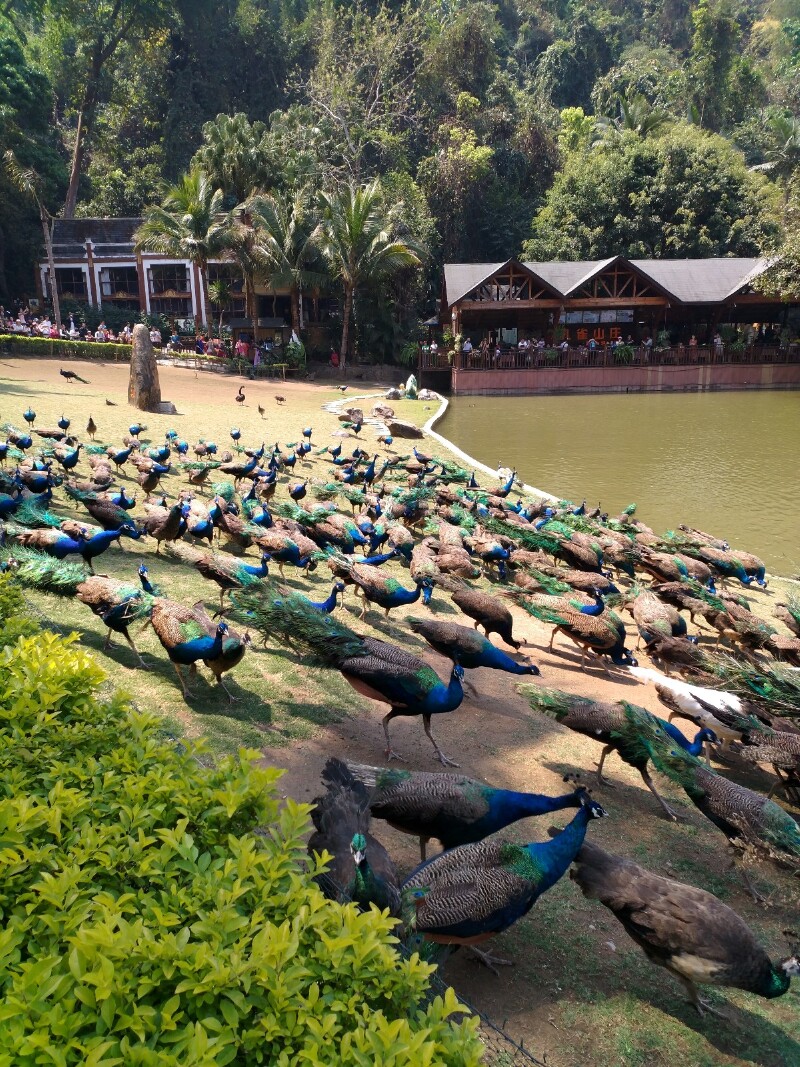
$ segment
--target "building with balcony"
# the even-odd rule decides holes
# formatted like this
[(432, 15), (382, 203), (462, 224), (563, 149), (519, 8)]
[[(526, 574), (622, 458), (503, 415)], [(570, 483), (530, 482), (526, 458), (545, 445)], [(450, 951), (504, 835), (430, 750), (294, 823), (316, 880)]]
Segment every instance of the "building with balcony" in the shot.
[[(60, 299), (99, 307), (112, 306), (138, 313), (162, 315), (172, 322), (182, 323), (188, 328), (221, 321), (236, 335), (252, 335), (253, 325), (247, 314), (243, 283), (234, 265), (228, 262), (212, 261), (208, 269), (208, 283), (223, 279), (228, 282), (231, 297), (223, 308), (213, 305), (202, 285), (198, 268), (189, 261), (154, 253), (135, 251), (134, 236), (142, 218), (55, 219), (53, 237), (55, 281)], [(289, 291), (257, 285), (258, 339), (288, 340), (290, 333)], [(51, 283), (47, 262), (44, 258), (38, 265), (37, 287), (40, 296), (49, 301)]]

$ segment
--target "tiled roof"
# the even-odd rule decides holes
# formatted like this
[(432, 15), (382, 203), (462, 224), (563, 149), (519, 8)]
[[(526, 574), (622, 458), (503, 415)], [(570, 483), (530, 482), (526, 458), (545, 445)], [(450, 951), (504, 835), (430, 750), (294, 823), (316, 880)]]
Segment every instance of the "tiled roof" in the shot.
[(54, 223), (53, 246), (64, 245), (85, 244), (86, 239), (91, 239), (95, 245), (123, 245), (129, 247), (133, 246), (133, 234), (143, 220), (138, 218), (92, 218), (56, 219)]
[[(756, 277), (766, 267), (766, 260), (757, 258), (720, 258), (703, 259), (653, 260), (629, 260), (631, 264), (677, 301), (684, 303), (719, 303), (733, 295)], [(589, 261), (562, 261), (546, 262), (524, 261), (522, 265), (565, 296), (620, 257), (612, 257), (608, 259)], [(484, 280), (503, 267), (504, 263), (460, 263), (444, 265), (446, 303), (448, 307), (459, 301)]]

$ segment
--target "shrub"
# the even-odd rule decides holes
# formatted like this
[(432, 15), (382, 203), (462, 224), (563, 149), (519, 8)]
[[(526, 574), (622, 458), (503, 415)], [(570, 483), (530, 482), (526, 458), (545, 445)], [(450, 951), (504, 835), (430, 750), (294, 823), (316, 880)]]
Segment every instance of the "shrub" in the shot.
[[(0, 650), (0, 997), (0, 1064), (133, 1065), (144, 1067), (247, 1065), (476, 1065), (482, 1055), (474, 1020), (452, 1021), (462, 1009), (451, 990), (427, 1004), (425, 997), (431, 967), (416, 956), (404, 960), (394, 951), (389, 916), (327, 901), (310, 878), (322, 866), (307, 860), (303, 844), (308, 808), (289, 801), (280, 809), (274, 787), (280, 771), (255, 767), (256, 753), (241, 753), (208, 771), (184, 746), (163, 742), (153, 716), (133, 712), (123, 695), (101, 695), (104, 673), (72, 638), (41, 632)], [(0, 583), (0, 610), (8, 609), (9, 584)]]
[(1, 335), (0, 340), (0, 352), (26, 356), (38, 357), (57, 356), (63, 358), (74, 358), (88, 360), (96, 359), (104, 361), (113, 360), (130, 361), (131, 346), (124, 344), (103, 343), (48, 339), (21, 335)]

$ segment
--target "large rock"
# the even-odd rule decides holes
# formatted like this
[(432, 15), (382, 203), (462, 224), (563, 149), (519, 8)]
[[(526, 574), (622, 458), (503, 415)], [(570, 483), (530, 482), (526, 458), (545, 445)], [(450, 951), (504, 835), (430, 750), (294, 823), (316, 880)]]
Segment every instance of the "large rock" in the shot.
[(389, 419), (386, 424), (390, 434), (393, 436), (401, 438), (423, 438), (424, 434), (420, 428), (413, 424), (402, 420), (394, 419)]
[(161, 401), (161, 391), (155, 355), (147, 327), (142, 324), (135, 324), (133, 331), (128, 397), (128, 403), (142, 411), (158, 412)]

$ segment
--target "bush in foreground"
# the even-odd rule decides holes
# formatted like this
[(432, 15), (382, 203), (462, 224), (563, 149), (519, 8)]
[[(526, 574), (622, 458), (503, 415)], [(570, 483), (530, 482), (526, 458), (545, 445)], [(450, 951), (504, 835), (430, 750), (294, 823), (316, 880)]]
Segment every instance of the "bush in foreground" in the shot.
[(132, 712), (123, 696), (99, 696), (104, 673), (73, 640), (46, 633), (18, 639), (0, 652), (0, 974), (0, 1065), (79, 1064), (89, 1067), (248, 1064), (303, 1065), (475, 1065), (482, 1058), (473, 1020), (452, 1021), (463, 1010), (452, 993), (425, 1004), (429, 964), (397, 956), (390, 939), (392, 919), (327, 901), (309, 878), (303, 842), (308, 808), (289, 802), (279, 809), (274, 785), (280, 771), (257, 769), (247, 753), (205, 770), (191, 752), (160, 739), (154, 718)]

